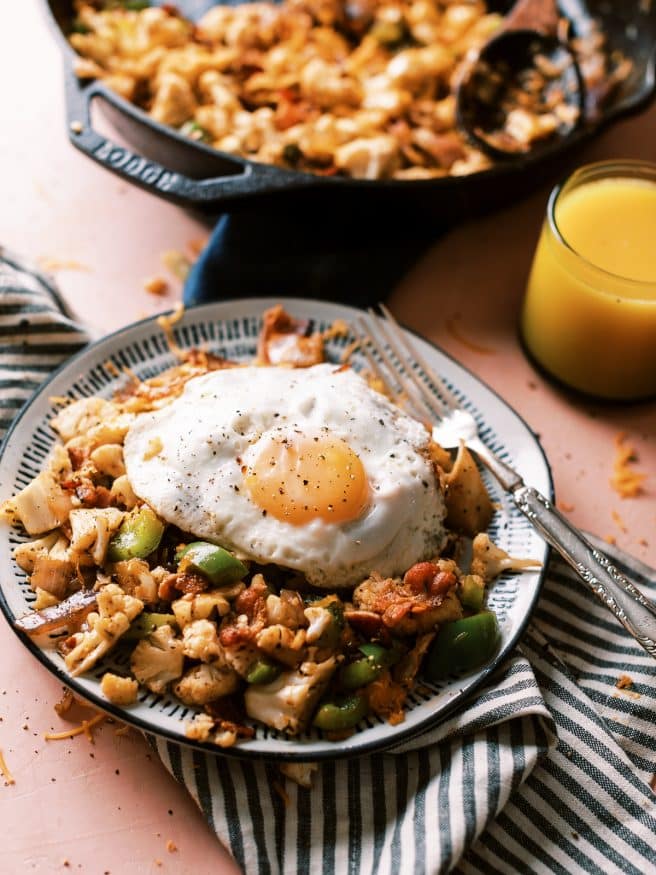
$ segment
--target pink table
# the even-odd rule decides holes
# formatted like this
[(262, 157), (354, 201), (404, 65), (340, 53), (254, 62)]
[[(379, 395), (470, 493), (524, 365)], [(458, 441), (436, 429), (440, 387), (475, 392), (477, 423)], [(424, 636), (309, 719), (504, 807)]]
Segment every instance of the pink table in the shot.
[[(540, 436), (553, 467), (559, 501), (575, 523), (603, 536), (612, 534), (620, 545), (656, 566), (655, 404), (601, 407), (569, 397), (536, 374), (519, 350), (516, 334), (517, 311), (546, 199), (546, 189), (504, 213), (463, 226), (439, 240), (392, 297), (392, 307), (401, 318), (443, 346), (514, 404)], [(167, 274), (160, 261), (163, 251), (179, 250), (208, 232), (199, 222), (177, 209), (120, 182), (82, 157), (69, 144), (64, 130), (60, 55), (35, 1), (3, 4), (0, 10), (0, 81), (17, 85), (3, 88), (3, 121), (0, 131), (0, 242), (30, 257), (77, 263), (79, 267), (56, 270), (65, 298), (98, 335), (174, 304), (180, 292), (174, 281), (166, 298), (155, 298), (142, 288), (145, 277)], [(67, 727), (52, 709), (62, 692), (58, 684), (26, 653), (4, 624), (0, 622), (0, 746), (17, 783), (0, 787), (0, 816), (4, 837), (0, 872), (78, 872), (119, 875), (167, 872), (194, 875), (237, 871), (185, 793), (174, 783), (137, 733), (119, 737), (108, 723), (97, 732), (93, 747), (82, 735), (71, 741), (45, 742), (42, 733)], [(656, 114), (656, 109), (614, 128), (587, 150), (585, 161), (606, 157), (654, 157)], [(639, 453), (639, 467), (650, 474), (645, 495), (622, 502), (608, 485), (614, 452), (613, 437), (624, 430)], [(178, 850), (166, 851), (169, 838)], [(613, 512), (625, 523), (622, 531)]]

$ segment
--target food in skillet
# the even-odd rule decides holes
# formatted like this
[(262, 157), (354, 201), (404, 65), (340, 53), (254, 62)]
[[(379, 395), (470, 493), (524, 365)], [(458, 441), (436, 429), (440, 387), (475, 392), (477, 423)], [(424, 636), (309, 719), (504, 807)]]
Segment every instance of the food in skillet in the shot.
[[(124, 706), (136, 701), (139, 685), (158, 695), (170, 692), (197, 713), (188, 728), (188, 736), (226, 746), (253, 734), (253, 720), (293, 737), (313, 726), (335, 739), (353, 730), (367, 714), (401, 722), (405, 700), (420, 673), (433, 680), (482, 665), (497, 650), (499, 635), (495, 615), (485, 609), (485, 584), (502, 570), (523, 567), (493, 546), (484, 533), (493, 510), (475, 464), (463, 447), (453, 463), (423, 425), (409, 417), (349, 367), (324, 361), (323, 340), (277, 308), (266, 313), (256, 364), (241, 366), (197, 350), (182, 354), (180, 365), (144, 382), (133, 380), (111, 400), (87, 397), (63, 407), (51, 422), (60, 438), (44, 470), (3, 508), (34, 539), (18, 545), (14, 556), (36, 592), (35, 611), (17, 622), (30, 635), (59, 633), (54, 640), (72, 677), (91, 671), (113, 647), (125, 650), (130, 676), (106, 672), (100, 685), (108, 700)], [(455, 562), (458, 532), (474, 538), (472, 567), (465, 573)]]
[[(80, 78), (98, 78), (123, 97), (143, 108), (153, 119), (220, 150), (257, 161), (314, 173), (369, 179), (417, 179), (474, 173), (490, 166), (490, 159), (469, 142), (456, 120), (455, 89), (477, 51), (501, 26), (503, 19), (478, 0), (285, 0), (279, 4), (262, 2), (215, 6), (195, 25), (179, 16), (172, 7), (134, 9), (135, 4), (76, 2), (77, 15), (70, 41), (80, 56), (76, 69)], [(548, 60), (520, 81), (518, 104), (501, 135), (525, 152), (533, 142), (551, 137), (563, 124), (576, 121), (562, 94), (549, 86)], [(628, 74), (631, 62), (604, 52), (604, 36), (593, 24), (585, 37), (569, 38), (567, 20), (560, 20), (559, 33), (575, 51), (588, 91), (597, 101)]]

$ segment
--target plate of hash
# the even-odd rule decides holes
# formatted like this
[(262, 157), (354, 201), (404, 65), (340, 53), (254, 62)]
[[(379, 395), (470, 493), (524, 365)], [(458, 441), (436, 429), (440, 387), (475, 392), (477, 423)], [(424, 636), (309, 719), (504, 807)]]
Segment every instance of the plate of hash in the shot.
[[(218, 303), (134, 324), (84, 349), (53, 375), (18, 416), (3, 445), (0, 481), (0, 606), (13, 629), (40, 662), (79, 695), (128, 724), (184, 744), (224, 754), (305, 761), (358, 755), (395, 746), (428, 729), (462, 704), (516, 645), (539, 594), (547, 546), (463, 446), (451, 454), (435, 443), (429, 426), (411, 417), (386, 396), (349, 330), (359, 311), (341, 305), (297, 299), (252, 299)], [(521, 418), (491, 390), (444, 353), (413, 334), (418, 351), (477, 420), (482, 440), (544, 494), (553, 494), (549, 468), (538, 441)]]

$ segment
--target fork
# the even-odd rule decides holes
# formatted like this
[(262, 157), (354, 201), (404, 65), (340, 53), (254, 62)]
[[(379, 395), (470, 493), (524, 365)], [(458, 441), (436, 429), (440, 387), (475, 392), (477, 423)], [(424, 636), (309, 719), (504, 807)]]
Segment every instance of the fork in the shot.
[(353, 332), (373, 373), (382, 383), (393, 399), (417, 418), (431, 425), (434, 440), (447, 450), (456, 449), (463, 443), (490, 472), (548, 544), (554, 548), (577, 573), (582, 581), (650, 655), (656, 657), (656, 606), (630, 581), (554, 507), (553, 503), (534, 488), (526, 485), (520, 474), (488, 448), (479, 436), (476, 421), (428, 364), (385, 305), (379, 304), (380, 315), (370, 308), (367, 317), (357, 317)]

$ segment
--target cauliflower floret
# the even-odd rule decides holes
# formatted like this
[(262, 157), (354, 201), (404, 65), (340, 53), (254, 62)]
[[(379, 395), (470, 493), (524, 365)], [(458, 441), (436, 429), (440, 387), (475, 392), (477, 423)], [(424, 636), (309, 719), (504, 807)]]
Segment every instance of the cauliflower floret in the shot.
[(294, 631), (280, 624), (276, 624), (265, 628), (257, 634), (256, 643), (259, 649), (278, 661), (290, 667), (295, 667), (302, 661), (305, 655), (305, 647), (306, 635), (303, 629)]
[(174, 72), (165, 72), (158, 77), (158, 84), (150, 114), (156, 121), (176, 127), (180, 126), (193, 115), (196, 108), (196, 101), (190, 84), (185, 78)]
[(99, 425), (103, 420), (112, 416), (115, 411), (114, 405), (110, 402), (97, 397), (79, 399), (60, 410), (50, 423), (65, 443), (75, 437), (85, 435), (91, 427)]
[(36, 559), (40, 556), (46, 556), (50, 550), (59, 539), (59, 532), (52, 532), (44, 537), (20, 544), (14, 549), (14, 557), (19, 567), (28, 573), (33, 572)]
[(310, 606), (303, 611), (309, 624), (306, 634), (306, 640), (307, 644), (312, 644), (317, 642), (332, 626), (335, 621), (335, 617), (329, 610), (324, 607), (316, 607)]
[(171, 626), (163, 625), (146, 638), (138, 643), (131, 657), (131, 670), (137, 680), (157, 695), (164, 692), (168, 683), (178, 678), (182, 675), (184, 663), (183, 644), (182, 640), (175, 638)]
[(141, 559), (134, 558), (118, 562), (113, 566), (113, 570), (117, 577), (119, 584), (124, 591), (140, 599), (147, 604), (154, 604), (158, 599), (158, 584), (153, 573), (150, 569), (148, 563)]
[(229, 646), (222, 645), (224, 661), (241, 677), (246, 677), (251, 667), (258, 657), (258, 651), (254, 643), (248, 640), (244, 640)]
[(375, 137), (357, 138), (336, 149), (334, 159), (337, 167), (348, 171), (352, 177), (362, 179), (377, 179), (391, 176), (400, 164), (398, 144), (394, 137), (387, 135), (380, 135)]
[(90, 459), (100, 473), (115, 479), (126, 474), (123, 456), (123, 447), (119, 444), (113, 444), (109, 443), (96, 448), (90, 455)]
[(185, 626), (183, 630), (183, 654), (190, 658), (208, 662), (220, 655), (221, 651), (215, 624), (206, 619), (198, 619)]
[(473, 539), (472, 548), (471, 574), (481, 576), (487, 583), (505, 571), (518, 571), (528, 568), (534, 568), (542, 566), (540, 561), (528, 558), (518, 558), (512, 557), (505, 551), (494, 544), (486, 533), (480, 533)]
[(447, 74), (452, 69), (452, 54), (446, 47), (439, 45), (426, 46), (428, 47), (406, 49), (395, 54), (387, 65), (386, 74), (395, 86), (416, 87), (422, 84), (425, 79), (437, 77)]
[(312, 787), (313, 775), (318, 769), (318, 764), (313, 762), (299, 763), (290, 762), (288, 763), (281, 763), (279, 766), (281, 772), (289, 779), (300, 786), (310, 789)]
[(282, 589), (279, 596), (272, 594), (267, 597), (266, 601), (267, 619), (269, 624), (281, 624), (292, 630), (296, 630), (300, 626), (306, 625), (303, 602), (299, 594), (295, 591)]
[(207, 620), (216, 608), (219, 618), (224, 616), (230, 612), (230, 604), (222, 590), (209, 590), (209, 591), (196, 594), (188, 593), (170, 605), (181, 629), (196, 620)]
[(186, 723), (185, 734), (187, 738), (203, 742), (208, 741), (214, 727), (214, 719), (207, 713), (202, 712), (195, 715), (192, 720)]
[(122, 506), (127, 510), (133, 509), (137, 503), (137, 498), (128, 479), (127, 475), (123, 474), (115, 479), (110, 490), (110, 498), (113, 504)]
[(60, 526), (67, 520), (72, 504), (71, 494), (63, 490), (59, 483), (71, 474), (71, 464), (67, 451), (59, 444), (55, 444), (45, 469), (20, 492), (2, 506), (2, 511), (4, 515), (17, 517), (29, 535), (42, 534)]
[(188, 670), (173, 689), (175, 695), (188, 705), (204, 705), (233, 692), (238, 688), (240, 680), (238, 675), (226, 665), (215, 663), (198, 665)]
[(122, 677), (112, 673), (108, 672), (103, 675), (101, 682), (101, 689), (103, 694), (108, 700), (114, 704), (123, 706), (135, 703), (137, 699), (138, 689), (138, 684), (136, 680), (126, 677)]
[(41, 553), (35, 557), (30, 582), (34, 590), (41, 589), (53, 595), (58, 599), (62, 599), (66, 594), (70, 583), (74, 575), (74, 566), (69, 553), (69, 541), (61, 535), (51, 547), (47, 554)]
[(320, 663), (305, 662), (296, 670), (285, 672), (269, 684), (259, 685), (250, 685), (245, 692), (244, 698), (247, 715), (265, 724), (290, 735), (296, 735), (304, 730), (336, 667), (336, 662), (334, 656)]
[(308, 98), (320, 106), (328, 108), (338, 105), (358, 105), (362, 98), (362, 90), (358, 81), (342, 74), (341, 69), (338, 65), (329, 63), (316, 57), (307, 62), (300, 75), (300, 87), (302, 95)]
[(88, 629), (73, 635), (74, 647), (65, 655), (65, 663), (72, 676), (77, 676), (88, 670), (113, 647), (118, 640), (127, 630), (134, 619), (143, 609), (143, 602), (123, 592), (118, 585), (110, 583), (97, 592), (97, 612), (90, 613), (87, 618)]
[(120, 526), (125, 515), (123, 511), (113, 508), (91, 508), (71, 510), (69, 518), (72, 531), (70, 549), (72, 555), (79, 555), (85, 552), (89, 551), (95, 564), (102, 565), (104, 561), (110, 539)]

